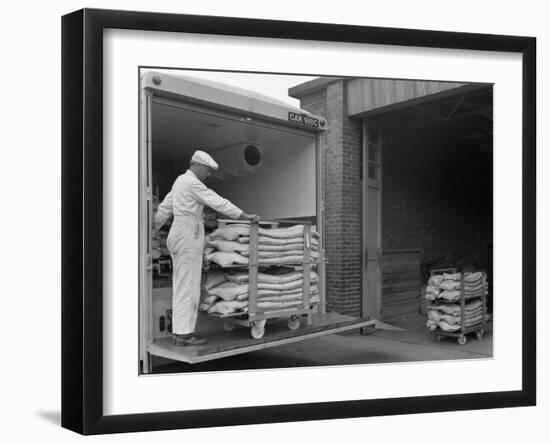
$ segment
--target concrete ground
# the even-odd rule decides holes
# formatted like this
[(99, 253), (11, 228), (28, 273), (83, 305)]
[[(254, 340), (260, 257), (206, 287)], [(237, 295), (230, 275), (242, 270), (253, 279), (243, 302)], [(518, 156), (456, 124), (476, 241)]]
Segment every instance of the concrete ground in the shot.
[(197, 372), (227, 370), (262, 369), (274, 368), (379, 363), (444, 360), (465, 359), (492, 358), (493, 352), (491, 321), (487, 325), (486, 331), (482, 340), (477, 340), (475, 333), (469, 334), (466, 345), (458, 345), (456, 338), (444, 337), (439, 342), (432, 337), (425, 325), (426, 315), (414, 315), (394, 321), (392, 325), (403, 329), (399, 330), (378, 329), (367, 335), (362, 335), (357, 331), (347, 333), (330, 335), (276, 347), (192, 365), (180, 362), (158, 365), (159, 360), (153, 360), (154, 373), (177, 372)]

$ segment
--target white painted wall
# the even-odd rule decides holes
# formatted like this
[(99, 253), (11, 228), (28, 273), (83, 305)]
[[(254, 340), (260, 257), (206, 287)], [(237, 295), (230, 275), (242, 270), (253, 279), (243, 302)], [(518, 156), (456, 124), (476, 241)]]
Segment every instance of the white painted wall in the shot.
[(211, 178), (209, 186), (221, 195), (227, 198), (246, 212), (258, 214), (264, 219), (290, 218), (308, 216), (314, 216), (316, 212), (315, 139), (290, 135), (282, 133), (280, 141), (266, 145), (262, 145), (262, 166), (258, 168), (257, 172), (239, 177), (224, 176), (223, 180)]
[[(261, 166), (251, 173), (237, 177), (222, 173), (223, 179), (213, 177), (207, 179), (206, 185), (241, 208), (246, 212), (259, 214), (263, 219), (273, 219), (316, 216), (316, 171), (315, 138), (280, 132), (280, 137), (275, 140), (271, 136), (266, 144), (261, 138), (256, 142), (261, 146), (262, 158)], [(170, 163), (153, 163), (153, 179), (154, 193), (159, 188), (159, 195), (162, 200), (177, 177), (185, 172), (189, 165), (189, 156)], [(225, 165), (220, 161), (220, 171), (224, 170)], [(211, 153), (216, 159), (216, 151)]]

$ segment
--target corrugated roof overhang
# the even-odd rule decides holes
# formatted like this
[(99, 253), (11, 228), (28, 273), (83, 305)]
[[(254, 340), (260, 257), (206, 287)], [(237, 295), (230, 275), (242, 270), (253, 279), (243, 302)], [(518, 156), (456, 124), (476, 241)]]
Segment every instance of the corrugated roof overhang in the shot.
[(339, 77), (322, 77), (296, 86), (289, 89), (289, 95), (296, 98), (301, 98), (327, 88), (329, 84), (341, 80), (345, 81), (348, 117), (362, 117), (379, 110), (391, 110), (397, 105), (407, 105), (431, 96), (435, 98), (464, 91), (468, 88), (480, 87), (474, 84), (458, 82), (427, 81), (371, 78)]

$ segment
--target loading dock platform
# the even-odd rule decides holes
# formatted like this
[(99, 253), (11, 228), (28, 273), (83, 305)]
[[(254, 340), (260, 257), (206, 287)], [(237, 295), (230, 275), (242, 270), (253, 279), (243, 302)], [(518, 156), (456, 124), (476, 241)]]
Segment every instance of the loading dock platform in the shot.
[(250, 352), (319, 337), (326, 335), (344, 332), (375, 325), (377, 320), (351, 317), (332, 312), (321, 314), (312, 314), (312, 325), (303, 324), (299, 330), (293, 331), (289, 330), (286, 321), (273, 321), (269, 326), (269, 331), (260, 339), (251, 338), (247, 328), (237, 328), (232, 331), (216, 330), (210, 330), (200, 335), (207, 339), (207, 344), (196, 346), (174, 346), (171, 337), (158, 338), (147, 346), (147, 350), (150, 355), (192, 364)]

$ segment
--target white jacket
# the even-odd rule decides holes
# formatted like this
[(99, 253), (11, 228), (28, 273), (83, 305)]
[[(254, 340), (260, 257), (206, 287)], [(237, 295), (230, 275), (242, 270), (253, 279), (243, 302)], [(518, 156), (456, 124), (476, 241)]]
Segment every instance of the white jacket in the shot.
[(157, 230), (166, 222), (169, 217), (173, 215), (176, 220), (181, 217), (190, 216), (195, 217), (200, 220), (202, 219), (204, 205), (206, 205), (230, 218), (236, 219), (240, 217), (243, 211), (228, 200), (220, 196), (215, 192), (205, 186), (190, 169), (178, 177), (174, 183), (171, 190), (166, 196), (159, 206), (154, 218), (154, 226)]

